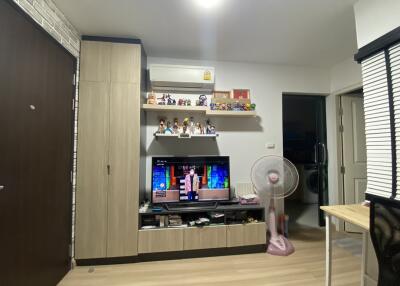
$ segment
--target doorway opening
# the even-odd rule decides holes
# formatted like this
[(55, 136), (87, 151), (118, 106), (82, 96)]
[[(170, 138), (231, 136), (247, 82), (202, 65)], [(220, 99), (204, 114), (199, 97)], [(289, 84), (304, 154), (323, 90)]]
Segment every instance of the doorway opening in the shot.
[(289, 197), (285, 199), (285, 210), (289, 217), (289, 222), (293, 225), (316, 227), (325, 225), (323, 214), (319, 207), (328, 204), (327, 163), (328, 163), (326, 137), (326, 117), (325, 96), (307, 95), (283, 94), (283, 151), (284, 157), (290, 160), (296, 167), (299, 173), (299, 185), (295, 192)]

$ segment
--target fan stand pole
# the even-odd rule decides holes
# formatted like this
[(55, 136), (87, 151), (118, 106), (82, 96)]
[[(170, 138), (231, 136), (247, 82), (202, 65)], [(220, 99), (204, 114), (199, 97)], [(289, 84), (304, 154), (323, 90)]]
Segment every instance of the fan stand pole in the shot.
[(267, 249), (267, 253), (274, 255), (281, 256), (286, 256), (291, 254), (294, 252), (294, 248), (292, 244), (283, 235), (279, 235), (277, 231), (276, 221), (275, 206), (275, 200), (274, 196), (273, 196), (270, 201), (269, 216), (268, 220), (269, 222), (269, 228), (271, 235)]
[(268, 217), (269, 224), (269, 228), (272, 240), (276, 240), (278, 237), (277, 227), (276, 223), (275, 204), (275, 200), (272, 196), (270, 200), (269, 213), (268, 211), (269, 219)]

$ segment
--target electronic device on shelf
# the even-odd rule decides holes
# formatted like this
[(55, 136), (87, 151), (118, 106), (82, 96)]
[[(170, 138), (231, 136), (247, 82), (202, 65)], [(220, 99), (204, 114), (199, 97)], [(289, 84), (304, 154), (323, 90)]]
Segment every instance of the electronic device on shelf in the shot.
[(240, 203), (241, 202), (237, 199), (231, 199), (233, 200), (223, 201), (222, 201), (217, 204), (222, 205), (236, 205)]
[(218, 202), (191, 202), (189, 203), (171, 203), (165, 204), (164, 208), (168, 210), (169, 211), (179, 211), (183, 209), (188, 210), (198, 210), (209, 209), (213, 209), (217, 208), (218, 204)]
[[(190, 156), (186, 157), (152, 157), (152, 178), (151, 201), (153, 205), (167, 205), (167, 208), (209, 208), (205, 203), (209, 203), (216, 207), (215, 202), (229, 201), (230, 197), (230, 172), (229, 157), (225, 156)], [(186, 205), (183, 203), (191, 203)]]

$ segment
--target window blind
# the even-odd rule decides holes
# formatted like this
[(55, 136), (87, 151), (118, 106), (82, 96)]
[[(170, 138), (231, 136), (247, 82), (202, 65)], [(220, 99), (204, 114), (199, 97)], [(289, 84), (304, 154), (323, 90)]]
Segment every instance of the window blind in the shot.
[[(389, 90), (387, 72), (387, 57), (384, 50), (383, 51), (367, 59), (362, 62), (362, 68), (364, 99), (365, 125), (367, 157), (367, 189), (365, 193), (386, 198), (392, 198), (394, 168), (393, 163), (393, 140), (392, 136), (393, 124), (391, 117), (391, 100), (389, 96)], [(399, 103), (399, 111), (400, 109), (400, 101)]]
[[(396, 147), (397, 158), (400, 158), (400, 43), (388, 49), (389, 56), (390, 76), (391, 85), (393, 97), (394, 114), (395, 120), (395, 131), (396, 143), (397, 149)], [(398, 164), (396, 172), (397, 174), (397, 184), (395, 200), (400, 200), (400, 164)]]

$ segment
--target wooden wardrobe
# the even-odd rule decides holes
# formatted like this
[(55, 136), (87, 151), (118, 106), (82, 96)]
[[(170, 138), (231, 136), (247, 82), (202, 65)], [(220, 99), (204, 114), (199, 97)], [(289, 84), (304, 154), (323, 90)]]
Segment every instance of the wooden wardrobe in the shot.
[(78, 131), (77, 168), (75, 257), (78, 261), (82, 259), (89, 259), (133, 256), (137, 255), (139, 190), (141, 186), (139, 171), (143, 162), (141, 155), (140, 142), (144, 140), (141, 130), (141, 106), (143, 98), (144, 82), (143, 68), (147, 65), (140, 41), (136, 40), (84, 37), (81, 46)]

